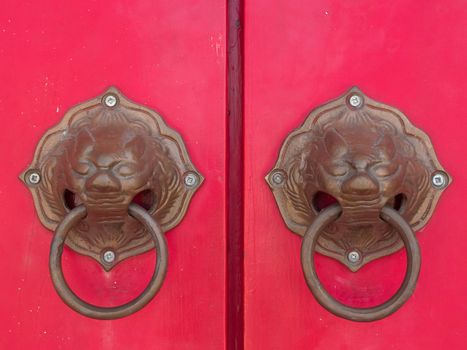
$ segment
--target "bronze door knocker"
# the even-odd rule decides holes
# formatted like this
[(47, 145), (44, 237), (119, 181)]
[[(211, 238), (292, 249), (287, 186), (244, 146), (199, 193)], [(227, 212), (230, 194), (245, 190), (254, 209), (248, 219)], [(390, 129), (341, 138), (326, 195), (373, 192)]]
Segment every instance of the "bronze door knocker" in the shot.
[[(319, 303), (335, 315), (355, 321), (373, 321), (387, 316), (401, 307), (414, 291), (420, 269), (420, 252), (414, 232), (424, 227), (432, 214), (440, 196), (451, 180), (438, 161), (429, 138), (423, 131), (414, 127), (403, 113), (396, 109), (368, 98), (357, 88), (353, 88), (340, 98), (314, 109), (301, 127), (289, 134), (283, 144), (276, 164), (266, 179), (273, 192), (283, 218), (289, 229), (303, 237), (301, 255), (302, 266), (307, 284)], [(338, 260), (354, 272), (370, 261), (395, 252), (404, 246), (407, 251), (407, 269), (405, 278), (398, 292), (390, 299), (381, 305), (370, 308), (353, 308), (336, 301), (323, 287), (317, 277), (312, 254), (316, 251)], [(328, 207), (322, 204), (327, 201), (336, 202)]]
[[(167, 270), (168, 251), (163, 233), (177, 225), (184, 216), (191, 198), (204, 179), (190, 161), (187, 151), (179, 134), (168, 127), (156, 112), (128, 100), (116, 88), (110, 88), (105, 94), (75, 107), (68, 111), (60, 123), (47, 131), (38, 144), (33, 161), (21, 178), (31, 191), (39, 218), (44, 226), (55, 231), (50, 253), (50, 273), (56, 290), (65, 303), (78, 312), (89, 317), (100, 319), (113, 319), (126, 316), (144, 307), (156, 294), (161, 287)], [(61, 266), (61, 257), (64, 244), (79, 253), (94, 258), (107, 271), (126, 258), (143, 253), (155, 247), (157, 255), (156, 268), (149, 284), (140, 296), (124, 305), (116, 307), (100, 307), (87, 303), (74, 294), (65, 281)]]

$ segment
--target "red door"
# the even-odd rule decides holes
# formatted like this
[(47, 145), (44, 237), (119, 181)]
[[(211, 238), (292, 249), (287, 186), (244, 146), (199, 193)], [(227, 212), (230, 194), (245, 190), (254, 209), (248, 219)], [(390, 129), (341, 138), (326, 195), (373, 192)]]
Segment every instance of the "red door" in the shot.
[[(0, 220), (5, 240), (1, 246), (0, 349), (221, 349), (225, 347), (225, 169), (225, 144), (226, 3), (217, 1), (119, 1), (110, 3), (90, 1), (33, 1), (29, 2), (4, 2), (0, 16), (1, 30), (0, 74), (3, 85), (0, 107), (5, 124), (0, 135), (1, 158), (4, 169), (0, 182)], [(41, 225), (28, 189), (18, 178), (32, 161), (36, 145), (46, 130), (57, 124), (71, 107), (103, 94), (110, 86), (115, 86), (127, 97), (139, 104), (158, 111), (170, 128), (181, 134), (192, 162), (206, 179), (194, 195), (180, 224), (167, 232), (168, 268), (163, 285), (153, 300), (137, 313), (117, 320), (97, 320), (83, 316), (72, 310), (61, 300), (54, 289), (48, 271), (50, 242), (54, 233)], [(63, 255), (64, 274), (72, 290), (85, 301), (102, 306), (116, 306), (135, 298), (147, 284), (154, 270), (155, 255), (153, 251), (127, 259), (107, 273), (97, 261), (66, 248)]]
[[(467, 328), (465, 298), (467, 291), (465, 280), (467, 269), (465, 253), (467, 244), (463, 202), (467, 195), (463, 157), (467, 144), (464, 134), (467, 126), (463, 111), (467, 88), (465, 76), (467, 7), (463, 1), (350, 1), (260, 1), (245, 2), (245, 282), (244, 286), (245, 314), (245, 349), (465, 349)], [(283, 142), (288, 134), (303, 123), (311, 110), (346, 93), (352, 86), (358, 86), (367, 96), (403, 111), (415, 125), (429, 135), (439, 159), (453, 180), (440, 199), (432, 217), (423, 230), (417, 233), (422, 259), (420, 276), (412, 297), (395, 313), (381, 320), (368, 323), (358, 323), (334, 316), (320, 305), (307, 287), (300, 262), (300, 250), (302, 238), (288, 229), (282, 218), (273, 195), (264, 178), (274, 166)], [(370, 307), (381, 303), (395, 293), (404, 276), (406, 264), (405, 254), (403, 250), (367, 264), (355, 273), (336, 260), (319, 254), (315, 257), (318, 274), (325, 288), (340, 302), (355, 307)]]
[[(462, 108), (467, 89), (465, 76), (467, 11), (463, 2), (369, 1), (348, 2), (336, 1), (141, 1), (101, 3), (93, 1), (5, 3), (0, 15), (0, 69), (3, 86), (0, 103), (4, 126), (0, 134), (0, 151), (3, 168), (0, 178), (0, 219), (5, 239), (1, 245), (0, 349), (224, 349), (239, 350), (326, 349), (465, 349), (467, 328), (465, 298), (467, 294), (463, 200), (467, 195), (463, 162), (466, 124)], [(417, 192), (437, 200), (422, 203), (430, 220), (416, 233), (423, 263), (414, 292), (397, 311), (377, 321), (362, 323), (338, 317), (320, 305), (308, 287), (301, 267), (302, 236), (295, 234), (269, 174), (274, 167), (285, 139), (306, 120), (311, 110), (337, 98), (358, 85), (343, 101), (356, 110), (374, 99), (404, 113), (415, 126), (428, 134), (440, 163), (453, 180), (441, 197), (434, 187)], [(116, 119), (121, 136), (132, 132), (120, 123), (130, 117), (116, 113), (121, 108), (157, 117), (156, 141), (179, 153), (177, 173), (183, 183), (180, 220), (162, 226), (167, 244), (167, 270), (162, 286), (153, 299), (138, 311), (114, 320), (85, 317), (64, 302), (54, 287), (57, 270), (48, 271), (51, 244), (62, 230), (47, 222), (42, 204), (51, 200), (36, 195), (47, 174), (29, 178), (36, 162), (34, 150), (47, 130), (81, 111), (85, 120), (89, 107), (104, 109), (109, 132), (100, 127), (106, 151), (118, 149), (120, 141), (130, 145), (132, 159), (143, 169), (154, 160), (131, 137), (114, 140)], [(142, 293), (162, 255), (153, 250), (128, 257), (113, 267), (114, 250), (89, 253), (70, 237), (62, 255), (64, 277), (77, 297), (101, 307), (113, 307), (127, 303)], [(409, 260), (402, 249), (377, 258), (352, 272), (347, 261), (317, 253), (314, 262), (320, 280), (333, 299), (355, 308), (373, 307), (389, 299), (400, 287)], [(103, 164), (91, 164), (106, 175), (88, 182), (107, 193), (112, 186), (109, 164)], [(90, 173), (79, 161), (76, 169), (70, 160), (58, 174), (59, 182), (71, 174), (75, 180)], [(81, 196), (63, 191), (59, 195), (69, 214), (79, 212)], [(160, 190), (147, 204), (145, 198), (134, 199), (151, 213), (162, 200), (170, 211), (179, 204), (163, 200)], [(334, 137), (329, 143), (323, 138), (326, 149), (340, 154), (345, 137)], [(383, 157), (394, 157), (402, 151), (383, 138)], [(88, 153), (87, 143), (98, 134), (84, 135), (73, 149)], [(401, 213), (411, 198), (401, 197), (399, 204), (391, 197), (391, 206)], [(365, 140), (371, 139), (370, 131), (357, 138), (360, 152), (365, 152)], [(353, 182), (367, 193), (370, 179)], [(131, 178), (132, 170), (125, 167), (120, 175)], [(349, 250), (347, 257), (361, 257), (361, 252)], [(154, 176), (167, 173), (159, 164)], [(132, 254), (116, 251), (117, 260)], [(366, 101), (350, 100), (354, 92)], [(325, 210), (329, 203), (325, 198), (318, 209)], [(54, 244), (52, 257), (61, 249)]]

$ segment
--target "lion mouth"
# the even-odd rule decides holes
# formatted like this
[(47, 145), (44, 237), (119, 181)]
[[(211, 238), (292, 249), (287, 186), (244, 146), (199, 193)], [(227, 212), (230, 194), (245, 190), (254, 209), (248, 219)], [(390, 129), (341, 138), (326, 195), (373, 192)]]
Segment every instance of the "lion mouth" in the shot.
[(127, 220), (129, 215), (127, 207), (123, 206), (119, 207), (109, 207), (95, 206), (87, 205), (87, 213), (88, 211), (87, 217), (91, 220), (97, 223), (122, 223)]
[(350, 195), (342, 194), (341, 196), (342, 200), (346, 205), (351, 206), (358, 206), (371, 207), (379, 204), (382, 198), (378, 195), (354, 195), (356, 194)]
[(124, 195), (120, 192), (114, 193), (92, 193), (86, 192), (86, 200), (85, 202), (87, 207), (93, 207), (105, 209), (110, 209), (123, 207), (127, 207), (130, 201), (130, 197)]
[(86, 206), (89, 218), (98, 223), (122, 223), (128, 218), (128, 205), (130, 201), (129, 197), (122, 195), (122, 193), (93, 193), (87, 192), (85, 204)]
[(343, 211), (342, 219), (346, 222), (350, 223), (354, 223), (360, 226), (373, 225), (378, 223), (382, 220), (380, 218), (381, 206), (381, 198), (363, 198), (359, 197), (354, 197), (351, 199), (342, 198), (341, 204)]
[(86, 202), (93, 203), (106, 203), (104, 202), (112, 203), (118, 203), (123, 202), (126, 200), (127, 196), (124, 195), (120, 192), (108, 192), (104, 193), (100, 192), (85, 192)]

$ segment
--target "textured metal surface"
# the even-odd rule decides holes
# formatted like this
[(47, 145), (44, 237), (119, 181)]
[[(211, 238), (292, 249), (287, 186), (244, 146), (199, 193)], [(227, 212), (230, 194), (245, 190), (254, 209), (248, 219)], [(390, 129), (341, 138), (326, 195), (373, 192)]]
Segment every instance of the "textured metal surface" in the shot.
[(350, 307), (341, 303), (332, 297), (325, 289), (319, 280), (315, 267), (313, 255), (318, 240), (325, 227), (337, 220), (342, 213), (342, 209), (339, 205), (335, 204), (325, 209), (319, 214), (305, 234), (302, 244), (301, 255), (302, 267), (306, 281), (311, 291), (319, 303), (329, 311), (338, 316), (347, 319), (355, 321), (366, 322), (375, 321), (388, 316), (398, 310), (410, 297), (415, 289), (420, 270), (421, 260), (420, 251), (417, 240), (414, 233), (410, 227), (396, 210), (388, 207), (383, 207), (381, 211), (381, 218), (399, 232), (398, 233), (406, 248), (407, 254), (407, 266), (405, 278), (401, 286), (398, 290), (389, 300), (378, 306), (367, 308), (356, 308)]
[(159, 226), (147, 211), (135, 204), (129, 204), (129, 214), (144, 226), (149, 233), (154, 243), (157, 256), (157, 261), (155, 270), (151, 279), (144, 291), (137, 297), (124, 305), (113, 307), (102, 307), (90, 304), (84, 301), (73, 292), (68, 285), (64, 277), (62, 269), (61, 258), (65, 241), (70, 230), (77, 224), (86, 217), (86, 209), (84, 205), (80, 205), (69, 212), (57, 228), (51, 244), (49, 266), (52, 279), (55, 289), (64, 302), (74, 310), (85, 316), (97, 319), (115, 319), (127, 316), (139, 310), (152, 300), (162, 286), (166, 274), (168, 262), (168, 250), (164, 235)]
[[(43, 225), (53, 231), (73, 208), (81, 204), (86, 207), (87, 216), (68, 234), (66, 244), (79, 253), (90, 256), (100, 262), (105, 269), (109, 270), (125, 258), (148, 251), (155, 245), (148, 231), (127, 212), (131, 202), (141, 203), (164, 232), (178, 224), (183, 217), (192, 196), (203, 180), (191, 162), (180, 135), (168, 127), (156, 112), (128, 100), (116, 88), (110, 88), (105, 94), (71, 109), (59, 124), (47, 131), (38, 144), (32, 165), (20, 176), (32, 192), (36, 209)], [(112, 261), (103, 260), (103, 254), (109, 250), (116, 254)], [(187, 173), (194, 180), (189, 187), (183, 182)], [(30, 174), (38, 174), (41, 180), (36, 183), (32, 182)]]
[[(429, 219), (444, 188), (432, 187), (432, 176), (436, 173), (444, 173), (449, 184), (451, 180), (438, 161), (428, 136), (412, 125), (404, 114), (396, 109), (368, 98), (357, 88), (353, 88), (344, 95), (313, 110), (303, 125), (288, 136), (282, 146), (279, 157), (273, 169), (266, 178), (273, 192), (284, 220), (289, 228), (296, 233), (303, 235), (324, 206), (319, 201), (338, 202), (342, 208), (342, 214), (337, 221), (325, 228), (317, 243), (317, 252), (337, 259), (354, 271), (372, 260), (392, 253), (400, 249), (403, 244), (396, 230), (379, 217), (383, 206), (395, 207), (415, 232), (423, 227)], [(355, 263), (346, 258), (351, 251), (359, 252), (361, 258)]]

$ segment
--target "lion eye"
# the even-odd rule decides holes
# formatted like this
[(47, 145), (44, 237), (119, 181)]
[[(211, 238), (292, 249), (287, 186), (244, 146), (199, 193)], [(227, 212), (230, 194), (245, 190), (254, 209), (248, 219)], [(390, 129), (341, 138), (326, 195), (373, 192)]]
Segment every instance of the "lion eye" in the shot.
[(344, 163), (340, 163), (336, 164), (332, 164), (331, 166), (329, 166), (326, 168), (327, 172), (333, 176), (342, 176), (346, 175), (349, 170), (349, 165)]
[(373, 168), (373, 172), (379, 177), (387, 177), (392, 175), (396, 173), (398, 169), (398, 166), (384, 165), (380, 165)]
[(123, 164), (121, 165), (115, 169), (116, 173), (121, 176), (128, 176), (133, 175), (136, 171), (136, 166), (131, 164)]
[(77, 173), (84, 176), (88, 174), (91, 168), (89, 163), (84, 163), (80, 162), (74, 165), (73, 166), (73, 170)]

